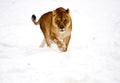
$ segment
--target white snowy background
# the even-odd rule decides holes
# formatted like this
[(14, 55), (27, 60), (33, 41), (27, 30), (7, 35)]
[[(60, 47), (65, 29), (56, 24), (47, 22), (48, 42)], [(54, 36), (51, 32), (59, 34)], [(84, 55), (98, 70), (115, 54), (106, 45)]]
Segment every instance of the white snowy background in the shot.
[[(120, 83), (120, 0), (0, 0), (0, 83)], [(40, 16), (46, 12), (56, 9), (58, 7), (69, 8), (71, 15), (73, 23), (72, 37), (70, 42), (68, 51), (63, 53), (64, 52), (60, 52), (54, 45), (52, 48), (45, 47), (40, 49), (39, 46), (42, 41), (43, 37), (42, 33), (39, 28), (40, 27), (34, 25), (31, 20), (31, 14), (35, 14), (38, 20)]]

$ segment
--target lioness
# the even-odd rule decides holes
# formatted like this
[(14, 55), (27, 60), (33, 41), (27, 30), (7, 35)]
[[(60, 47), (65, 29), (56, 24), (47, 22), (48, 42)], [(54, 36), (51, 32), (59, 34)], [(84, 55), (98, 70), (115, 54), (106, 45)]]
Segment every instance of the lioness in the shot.
[(69, 9), (65, 9), (61, 7), (60, 7), (58, 8), (57, 9), (46, 13), (42, 15), (38, 21), (36, 23), (36, 16), (34, 15), (32, 15), (32, 20), (35, 25), (38, 25), (39, 23), (42, 33), (43, 31), (44, 39), (42, 43), (41, 46), (42, 48), (45, 44), (46, 43), (49, 48), (53, 42), (57, 44), (57, 48), (58, 47), (60, 51), (64, 52), (67, 51), (68, 45), (71, 37), (72, 25), (72, 21), (70, 16), (70, 12)]

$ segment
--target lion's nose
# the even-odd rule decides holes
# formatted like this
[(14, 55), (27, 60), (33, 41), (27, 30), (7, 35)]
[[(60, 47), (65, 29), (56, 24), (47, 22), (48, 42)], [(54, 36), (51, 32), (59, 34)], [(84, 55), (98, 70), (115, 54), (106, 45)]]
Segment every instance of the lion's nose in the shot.
[(63, 29), (65, 27), (61, 25), (60, 28), (61, 29)]

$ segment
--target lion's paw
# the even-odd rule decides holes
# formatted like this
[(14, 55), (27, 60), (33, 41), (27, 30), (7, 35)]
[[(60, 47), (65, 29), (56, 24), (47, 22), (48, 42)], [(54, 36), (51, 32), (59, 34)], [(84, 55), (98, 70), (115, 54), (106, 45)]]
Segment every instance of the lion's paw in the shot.
[(66, 46), (63, 44), (61, 48), (58, 49), (62, 52), (66, 52), (67, 50)]

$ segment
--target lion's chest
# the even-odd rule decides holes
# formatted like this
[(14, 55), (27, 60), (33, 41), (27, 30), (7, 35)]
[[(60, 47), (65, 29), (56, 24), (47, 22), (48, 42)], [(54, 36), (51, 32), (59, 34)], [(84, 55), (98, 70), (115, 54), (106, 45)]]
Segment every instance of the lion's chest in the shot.
[(56, 38), (60, 40), (62, 40), (66, 38), (66, 37), (70, 35), (70, 31), (67, 30), (63, 32), (60, 32), (60, 30), (54, 30), (50, 31), (53, 33), (51, 35), (53, 39)]
[(68, 33), (66, 32), (59, 32), (57, 36), (58, 39), (61, 40), (62, 40), (67, 37)]

